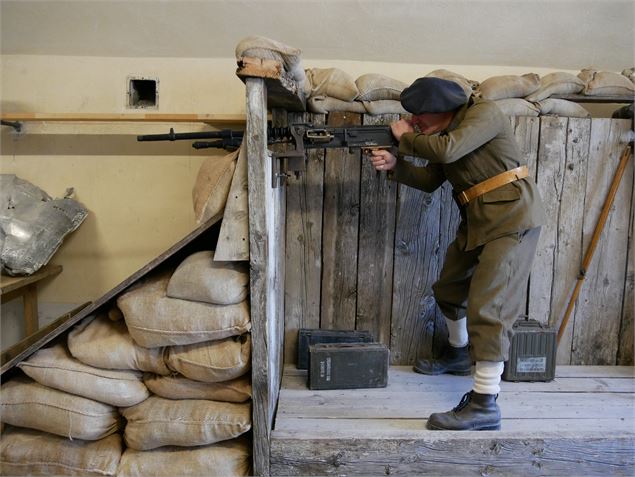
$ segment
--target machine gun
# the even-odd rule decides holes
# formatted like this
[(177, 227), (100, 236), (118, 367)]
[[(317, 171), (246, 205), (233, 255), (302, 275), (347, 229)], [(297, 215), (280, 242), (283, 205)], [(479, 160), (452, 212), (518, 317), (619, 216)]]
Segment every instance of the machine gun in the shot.
[[(279, 184), (279, 179), (283, 179), (293, 172), (297, 175), (306, 170), (306, 150), (311, 149), (334, 148), (361, 148), (365, 154), (374, 149), (387, 149), (398, 145), (388, 125), (326, 127), (315, 127), (310, 124), (294, 124), (288, 127), (276, 128), (269, 127), (267, 133), (267, 144), (291, 144), (295, 147), (286, 151), (273, 153), (272, 168), (273, 166), (272, 185), (276, 188)], [(228, 150), (235, 150), (240, 146), (245, 132), (226, 129), (218, 131), (208, 132), (176, 133), (171, 128), (168, 134), (143, 135), (137, 136), (137, 141), (166, 141), (208, 139), (216, 139), (212, 141), (197, 141), (192, 144), (195, 149), (210, 148), (222, 148)]]

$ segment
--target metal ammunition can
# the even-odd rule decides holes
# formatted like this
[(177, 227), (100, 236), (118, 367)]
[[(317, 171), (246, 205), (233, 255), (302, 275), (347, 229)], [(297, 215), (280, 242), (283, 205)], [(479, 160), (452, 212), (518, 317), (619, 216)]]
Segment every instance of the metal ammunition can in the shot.
[(310, 346), (310, 358), (308, 378), (309, 389), (321, 390), (332, 389), (354, 389), (387, 387), (388, 378), (389, 356), (389, 350), (385, 345), (378, 343), (336, 343), (332, 344), (318, 344)]
[(556, 331), (552, 328), (533, 319), (522, 319), (515, 322), (513, 326), (513, 335), (510, 345), (509, 360), (505, 362), (502, 379), (506, 381), (550, 381), (554, 379), (555, 375), (556, 356), (557, 350)]
[(297, 365), (297, 369), (308, 369), (309, 361), (309, 346), (322, 343), (350, 343), (371, 342), (375, 341), (370, 331), (358, 330), (341, 330), (309, 329), (303, 328), (298, 331)]

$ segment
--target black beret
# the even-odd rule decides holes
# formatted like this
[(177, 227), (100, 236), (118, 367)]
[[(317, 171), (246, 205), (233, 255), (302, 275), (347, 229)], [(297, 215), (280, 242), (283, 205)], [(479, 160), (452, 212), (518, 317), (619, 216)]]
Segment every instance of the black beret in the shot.
[(457, 83), (452, 81), (434, 77), (423, 77), (416, 80), (401, 92), (400, 101), (405, 110), (413, 114), (434, 113), (439, 113), (452, 111), (467, 103), (468, 99), (462, 87)]

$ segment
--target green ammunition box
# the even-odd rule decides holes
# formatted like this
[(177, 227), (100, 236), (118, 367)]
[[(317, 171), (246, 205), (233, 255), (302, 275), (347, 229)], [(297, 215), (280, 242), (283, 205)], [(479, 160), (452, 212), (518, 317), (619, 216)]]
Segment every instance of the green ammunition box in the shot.
[(555, 375), (557, 344), (555, 330), (533, 319), (523, 319), (515, 322), (513, 326), (513, 335), (510, 345), (509, 360), (505, 362), (502, 379), (506, 381), (550, 381), (554, 379)]
[(371, 342), (375, 341), (369, 331), (347, 330), (308, 329), (303, 329), (298, 330), (298, 338), (297, 369), (307, 369), (309, 364), (309, 346), (321, 343), (348, 343)]
[(378, 343), (335, 343), (333, 344), (317, 344), (309, 347), (310, 357), (308, 379), (308, 385), (310, 389), (320, 390), (333, 389), (354, 389), (386, 387), (388, 379), (389, 351), (385, 345)]

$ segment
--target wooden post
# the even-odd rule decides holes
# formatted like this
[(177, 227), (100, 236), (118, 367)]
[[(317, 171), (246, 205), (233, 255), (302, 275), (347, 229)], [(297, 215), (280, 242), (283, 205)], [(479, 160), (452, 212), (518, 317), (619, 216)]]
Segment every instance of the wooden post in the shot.
[(249, 212), (251, 310), (252, 334), (253, 449), (254, 474), (261, 476), (269, 476), (270, 435), (280, 386), (283, 343), (284, 263), (284, 187), (272, 188), (271, 156), (267, 152), (267, 123), (266, 90), (263, 78), (246, 78), (247, 104), (246, 142), (247, 148)]

